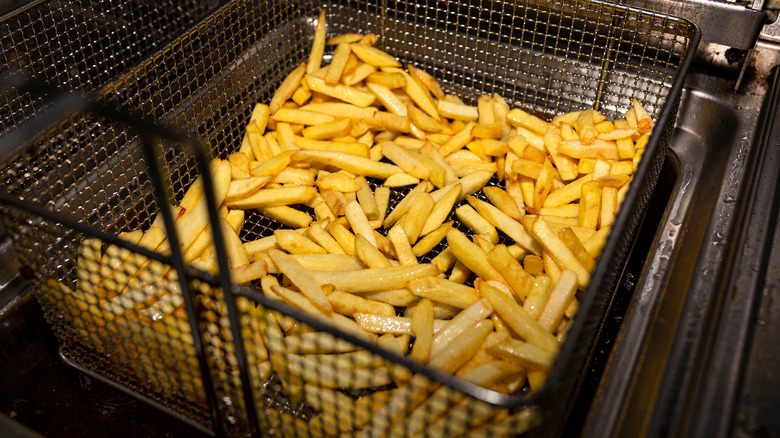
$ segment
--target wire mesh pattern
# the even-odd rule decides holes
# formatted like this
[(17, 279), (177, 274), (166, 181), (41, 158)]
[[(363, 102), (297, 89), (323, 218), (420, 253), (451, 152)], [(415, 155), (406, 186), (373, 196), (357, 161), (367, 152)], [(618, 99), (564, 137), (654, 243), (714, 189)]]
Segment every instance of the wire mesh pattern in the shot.
[[(6, 68), (25, 71), (38, 78), (73, 89), (79, 89), (88, 92), (99, 89), (154, 52), (161, 49), (170, 41), (202, 19), (220, 4), (215, 1), (194, 1), (190, 2), (170, 1), (157, 2), (108, 0), (62, 1), (36, 1), (5, 17), (0, 26), (0, 63)], [(22, 95), (3, 101), (0, 119), (0, 133), (36, 115), (43, 102), (34, 95)]]
[[(255, 432), (275, 436), (328, 436), (341, 434), (406, 436), (513, 435), (528, 430), (541, 436), (559, 435), (587, 363), (601, 321), (655, 182), (669, 141), (686, 61), (695, 46), (697, 30), (686, 22), (594, 1), (464, 1), (229, 2), (181, 37), (137, 65), (138, 56), (160, 46), (143, 37), (128, 46), (129, 53), (100, 50), (83, 62), (100, 64), (119, 57), (117, 67), (100, 67), (94, 77), (49, 75), (75, 88), (97, 88), (106, 76), (136, 65), (128, 74), (100, 90), (101, 101), (140, 118), (157, 121), (198, 138), (210, 156), (225, 157), (239, 148), (254, 102), (266, 102), (287, 73), (307, 58), (319, 10), (326, 9), (330, 35), (348, 32), (375, 33), (386, 51), (433, 74), (447, 91), (474, 103), (479, 95), (499, 92), (510, 104), (545, 116), (594, 106), (611, 117), (622, 113), (636, 97), (659, 122), (636, 176), (570, 333), (541, 394), (470, 391), (468, 369), (449, 380), (388, 350), (377, 347), (260, 295), (256, 290), (237, 288), (226, 294), (213, 277), (193, 272), (181, 283), (172, 264), (142, 251), (151, 247), (130, 234), (156, 226), (160, 209), (137, 127), (89, 112), (76, 114), (0, 167), (6, 192), (97, 229), (121, 235), (124, 243), (100, 239), (17, 207), (3, 206), (3, 218), (24, 264), (30, 267), (39, 281), (38, 297), (69, 361), (153, 401), (189, 421), (236, 436)], [(192, 152), (167, 138), (154, 145), (162, 165), (169, 203), (175, 206), (199, 175)], [(23, 108), (37, 106), (45, 98), (32, 94), (5, 94), (9, 127), (36, 114)], [(282, 224), (248, 211), (242, 238), (251, 240), (270, 235)], [(46, 29), (35, 32), (46, 44), (28, 36), (18, 47), (48, 47), (56, 41)], [(195, 316), (184, 310), (182, 284), (196, 293)], [(202, 336), (209, 387), (199, 365), (196, 336)], [(133, 294), (115, 293), (109, 281), (137, 283)], [(168, 18), (143, 10), (138, 17), (150, 26)], [(188, 28), (202, 8), (174, 22)], [(105, 10), (119, 13), (130, 5), (106, 3)], [(213, 389), (217, 417), (213, 418), (207, 395)], [(123, 268), (110, 275), (100, 269), (115, 265)], [(68, 39), (68, 33), (53, 27), (55, 37)], [(239, 314), (231, 319), (229, 307), (235, 303)], [(197, 332), (186, 321), (194, 316)], [(244, 352), (247, 380), (242, 376)], [(479, 379), (491, 375), (479, 369)]]

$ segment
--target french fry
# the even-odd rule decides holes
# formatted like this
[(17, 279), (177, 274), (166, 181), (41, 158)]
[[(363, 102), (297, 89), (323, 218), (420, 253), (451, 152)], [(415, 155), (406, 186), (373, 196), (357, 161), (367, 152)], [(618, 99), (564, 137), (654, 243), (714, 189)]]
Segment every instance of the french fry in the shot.
[(370, 242), (362, 235), (357, 235), (355, 238), (355, 247), (354, 252), (359, 259), (367, 266), (372, 269), (383, 268), (388, 268), (393, 266), (389, 260), (384, 255), (375, 245)]
[[(338, 119), (331, 122), (323, 123), (317, 125), (305, 127), (302, 132), (304, 138), (315, 140), (325, 140), (332, 139), (336, 137), (344, 136), (350, 133), (352, 129), (352, 123), (351, 119)], [(317, 115), (321, 113), (313, 113)]]
[(274, 94), (269, 104), (270, 114), (273, 114), (290, 98), (297, 88), (307, 70), (307, 65), (303, 63), (298, 66), (298, 67), (288, 74)]
[(488, 236), (491, 243), (498, 243), (498, 234), (494, 226), (478, 213), (469, 205), (462, 205), (456, 209), (456, 215), (459, 220), (477, 234), (479, 235)]
[(280, 248), (292, 254), (326, 254), (327, 251), (303, 235), (293, 230), (282, 229), (274, 231), (274, 235)]
[(366, 87), (372, 92), (387, 110), (394, 114), (401, 116), (408, 116), (407, 108), (397, 95), (390, 89), (380, 84), (368, 82)]
[(332, 85), (326, 83), (324, 79), (316, 77), (308, 73), (304, 78), (311, 90), (356, 106), (363, 108), (367, 107), (373, 103), (376, 98), (374, 94), (363, 91), (357, 88), (339, 84)]
[(472, 122), (476, 122), (479, 117), (479, 112), (477, 107), (467, 105), (460, 103), (456, 103), (443, 100), (438, 100), (437, 105), (437, 109), (440, 114), (448, 118)]
[(460, 195), (462, 187), (460, 184), (455, 184), (445, 195), (434, 204), (429, 215), (425, 221), (420, 234), (424, 236), (433, 231), (441, 226), (449, 215), (457, 199)]
[(323, 8), (318, 16), (317, 25), (315, 29), (314, 39), (306, 68), (306, 73), (312, 73), (320, 69), (324, 50), (326, 34), (326, 20), (325, 11)]
[(543, 349), (535, 345), (515, 339), (508, 339), (488, 348), (488, 351), (496, 357), (510, 360), (527, 369), (538, 370), (549, 370), (555, 358), (555, 353)]
[(496, 270), (500, 272), (506, 282), (511, 288), (522, 304), (526, 298), (530, 288), (533, 283), (533, 277), (527, 273), (505, 245), (496, 245), (488, 254), (488, 259), (490, 263)]
[(518, 221), (522, 219), (522, 214), (515, 201), (506, 191), (494, 186), (487, 186), (483, 188), (483, 192), (491, 203), (503, 212), (512, 218)]
[(399, 167), (386, 163), (381, 163), (364, 158), (349, 154), (327, 151), (298, 151), (293, 154), (292, 159), (299, 162), (313, 162), (335, 167), (342, 169), (354, 174), (383, 179), (387, 178), (391, 175), (404, 172)]
[(312, 274), (319, 284), (332, 284), (336, 289), (348, 292), (367, 292), (374, 291), (381, 287), (381, 289), (395, 289), (405, 287), (408, 282), (415, 279), (438, 275), (439, 271), (438, 266), (431, 264), (418, 264), (418, 265), (351, 271), (341, 271), (337, 273), (321, 271), (311, 271)]
[(434, 315), (433, 306), (429, 300), (423, 299), (415, 307), (411, 323), (412, 333), (415, 338), (410, 357), (421, 362), (425, 362), (429, 359), (433, 342), (433, 333)]
[(543, 218), (536, 218), (531, 225), (531, 233), (550, 254), (558, 266), (562, 268), (569, 269), (575, 272), (578, 278), (578, 287), (585, 288), (589, 282), (590, 278), (590, 273), (579, 261), (560, 239)]
[(400, 67), (401, 63), (392, 56), (381, 50), (367, 45), (356, 43), (349, 44), (349, 46), (352, 51), (359, 59), (368, 64), (378, 67)]
[(353, 177), (350, 176), (343, 173), (330, 173), (319, 177), (316, 182), (316, 184), (320, 190), (333, 190), (344, 193), (356, 192), (360, 190), (360, 186)]
[(351, 201), (345, 208), (345, 215), (352, 229), (356, 235), (362, 236), (373, 245), (377, 247), (377, 241), (374, 235), (374, 233), (363, 210), (357, 201)]
[(600, 212), (601, 196), (598, 183), (591, 181), (585, 183), (582, 185), (579, 205), (578, 226), (583, 227), (590, 228), (595, 230), (597, 228)]
[(575, 297), (578, 281), (577, 274), (570, 270), (564, 269), (550, 294), (550, 296), (541, 314), (538, 318), (539, 325), (551, 333), (558, 325), (566, 310)]
[(409, 238), (401, 224), (396, 224), (388, 233), (388, 237), (391, 241), (393, 243), (398, 260), (403, 265), (413, 265), (418, 263), (411, 246), (409, 242)]
[(439, 147), (438, 151), (441, 156), (445, 157), (462, 148), (472, 140), (472, 131), (475, 125), (473, 122), (469, 122), (464, 128), (459, 131), (443, 144)]
[(505, 294), (501, 292), (486, 282), (480, 283), (480, 294), (488, 299), (495, 310), (508, 325), (519, 335), (528, 342), (548, 351), (555, 353), (559, 348), (559, 344), (553, 335), (543, 329), (533, 317), (526, 312), (524, 308)]
[(325, 82), (329, 84), (337, 84), (341, 78), (349, 56), (351, 52), (350, 46), (345, 43), (339, 43), (334, 51), (331, 63), (329, 64), (327, 72), (325, 76)]
[(308, 253), (304, 254), (292, 254), (292, 257), (302, 265), (306, 270), (335, 270), (333, 271), (362, 269), (364, 266), (358, 258), (354, 256), (349, 256), (345, 254), (331, 254)]
[(328, 233), (335, 239), (347, 255), (355, 255), (355, 236), (346, 228), (342, 225), (337, 223), (331, 223), (327, 229)]
[(247, 210), (252, 209), (260, 209), (268, 207), (274, 207), (286, 205), (303, 204), (307, 203), (316, 193), (316, 187), (299, 186), (297, 187), (290, 187), (274, 189), (263, 189), (243, 198), (227, 202), (228, 207)]
[(390, 316), (395, 316), (395, 311), (392, 305), (376, 301), (368, 300), (357, 295), (347, 293), (336, 290), (326, 296), (335, 311), (342, 314), (350, 316), (356, 312)]
[(464, 332), (486, 318), (493, 312), (493, 308), (487, 299), (483, 298), (478, 300), (460, 312), (437, 332), (433, 340), (431, 348), (430, 356), (434, 357), (443, 352), (446, 347)]
[(524, 308), (532, 318), (537, 319), (542, 312), (551, 292), (552, 281), (549, 275), (543, 274), (536, 276), (530, 289), (523, 305)]
[(305, 110), (282, 107), (277, 110), (272, 117), (278, 122), (284, 122), (292, 124), (313, 125), (323, 124), (333, 122), (337, 119), (330, 115)]
[(407, 235), (410, 243), (415, 243), (418, 239), (429, 216), (435, 204), (430, 194), (423, 192), (415, 196), (415, 207), (414, 211), (410, 210), (405, 216), (402, 224)]
[(315, 305), (321, 310), (325, 312), (331, 312), (333, 308), (327, 297), (323, 292), (321, 287), (310, 273), (299, 262), (289, 255), (277, 250), (269, 250), (269, 255), (279, 268), (282, 273)]
[[(543, 120), (524, 111), (518, 108), (514, 108), (507, 114), (506, 118), (513, 126), (526, 128), (535, 134), (541, 136), (545, 134), (549, 124)], [(526, 137), (527, 140), (531, 140)]]
[(449, 246), (456, 258), (464, 264), (470, 271), (487, 280), (502, 280), (503, 278), (499, 272), (488, 262), (487, 254), (477, 245), (469, 240), (463, 233), (454, 228), (448, 230), (446, 235)]
[(430, 232), (423, 237), (413, 246), (412, 250), (415, 257), (421, 257), (433, 250), (444, 238), (448, 229), (452, 227), (453, 223), (452, 221), (440, 225), (437, 229)]
[(377, 84), (390, 89), (394, 89), (404, 87), (406, 84), (406, 79), (403, 74), (396, 72), (389, 72), (379, 71), (369, 75), (365, 80), (367, 85), (373, 84)]
[(497, 208), (490, 204), (471, 196), (468, 198), (469, 204), (473, 206), (481, 216), (512, 239), (518, 244), (532, 253), (537, 254), (541, 254), (541, 247), (521, 224), (513, 219)]
[(595, 268), (595, 260), (588, 252), (578, 237), (570, 227), (566, 227), (558, 230), (558, 235), (567, 247), (573, 252), (575, 256), (583, 265), (589, 271)]
[(312, 221), (312, 217), (306, 213), (288, 206), (278, 206), (276, 207), (267, 207), (258, 210), (261, 214), (288, 227), (298, 228), (307, 227)]
[[(382, 334), (409, 335), (413, 334), (412, 327), (412, 318), (406, 317), (390, 316), (362, 313), (356, 313), (354, 316), (357, 323), (364, 330), (371, 333)], [(448, 321), (433, 319), (433, 331), (435, 335), (442, 327), (446, 325)]]
[(431, 176), (432, 170), (428, 167), (423, 162), (408, 151), (394, 143), (389, 141), (382, 143), (382, 151), (384, 156), (406, 172), (420, 179), (426, 179)]
[(476, 290), (472, 287), (436, 277), (429, 277), (411, 281), (408, 286), (411, 292), (416, 295), (438, 303), (446, 304), (452, 306), (463, 309), (471, 305), (479, 299)]

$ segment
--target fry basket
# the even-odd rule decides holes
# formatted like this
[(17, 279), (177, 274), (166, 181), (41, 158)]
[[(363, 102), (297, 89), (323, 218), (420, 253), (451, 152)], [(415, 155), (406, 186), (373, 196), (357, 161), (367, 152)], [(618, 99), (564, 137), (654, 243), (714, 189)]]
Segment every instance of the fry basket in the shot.
[[(686, 72), (699, 39), (697, 27), (682, 19), (598, 1), (378, 1), (230, 1), (156, 51), (134, 51), (133, 67), (108, 81), (105, 69), (54, 67), (46, 74), (6, 57), (4, 69), (27, 69), (37, 79), (86, 92), (75, 95), (14, 74), (5, 76), (2, 98), (4, 136), (0, 137), (0, 212), (26, 274), (34, 280), (35, 293), (60, 344), (61, 357), (76, 368), (131, 393), (185, 421), (217, 435), (320, 436), (351, 434), (363, 436), (560, 435), (589, 365), (599, 331), (665, 157)], [(446, 90), (473, 104), (480, 95), (499, 93), (512, 105), (542, 116), (594, 107), (609, 117), (621, 116), (636, 97), (657, 122), (562, 349), (541, 391), (504, 394), (411, 361), (267, 297), (258, 289), (231, 285), (227, 273), (212, 277), (185, 264), (175, 234), (169, 234), (169, 251), (162, 254), (117, 237), (119, 233), (156, 226), (171, 230), (175, 219), (166, 204), (177, 205), (187, 188), (202, 175), (213, 225), (219, 222), (207, 170), (208, 159), (237, 151), (255, 102), (267, 102), (286, 74), (308, 57), (319, 10), (326, 9), (329, 36), (348, 32), (377, 34), (382, 49), (432, 74)], [(283, 226), (257, 213), (248, 212), (241, 239), (255, 240)], [(112, 296), (101, 293), (101, 281), (119, 281), (117, 274), (140, 279), (137, 293)], [(29, 40), (4, 39), (20, 47), (49, 47), (70, 30), (55, 28)], [(346, 352), (361, 350), (366, 355), (308, 360), (321, 342), (336, 343)], [(95, 65), (124, 57), (123, 44), (88, 52)], [(219, 226), (211, 226), (221, 273), (228, 272)], [(126, 260), (116, 275), (101, 273), (103, 256)], [(21, 22), (18, 14), (0, 20), (0, 33)], [(152, 19), (155, 10), (143, 7), (137, 13)], [(283, 332), (294, 325), (298, 336), (293, 340)], [(308, 338), (313, 328), (328, 335)], [(395, 192), (389, 210), (403, 194)], [(121, 9), (125, 2), (102, 4)], [(350, 390), (336, 388), (345, 380)]]

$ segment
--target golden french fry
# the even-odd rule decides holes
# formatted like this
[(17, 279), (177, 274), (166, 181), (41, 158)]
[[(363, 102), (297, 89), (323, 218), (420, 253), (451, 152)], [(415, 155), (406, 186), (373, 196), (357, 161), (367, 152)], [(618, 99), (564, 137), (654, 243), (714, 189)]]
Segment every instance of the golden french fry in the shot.
[[(315, 140), (327, 140), (346, 135), (350, 133), (352, 128), (352, 123), (351, 119), (338, 119), (331, 122), (310, 126), (303, 129), (302, 133), (304, 138)], [(313, 113), (317, 115), (321, 113)]]
[(390, 112), (399, 116), (407, 116), (407, 108), (401, 100), (391, 89), (379, 84), (369, 82), (366, 86), (377, 98), (382, 105)]
[(550, 352), (557, 353), (559, 346), (557, 341), (553, 335), (543, 329), (533, 317), (522, 307), (515, 301), (486, 282), (480, 283), (480, 294), (489, 300), (493, 308), (510, 327), (519, 335), (528, 342)]
[(393, 244), (399, 262), (403, 265), (413, 265), (418, 263), (411, 246), (409, 242), (409, 238), (406, 233), (403, 226), (399, 223), (389, 230), (387, 236)]
[(394, 89), (404, 87), (406, 84), (406, 80), (403, 74), (396, 72), (388, 72), (380, 71), (371, 74), (365, 78), (367, 85), (373, 84), (377, 84), (390, 89)]
[(315, 30), (314, 39), (306, 68), (306, 73), (312, 73), (320, 69), (325, 46), (326, 30), (326, 20), (325, 11), (323, 8), (319, 14)]
[(443, 100), (438, 100), (436, 108), (440, 114), (451, 119), (461, 120), (471, 122), (476, 122), (479, 117), (479, 112), (477, 107), (467, 105), (460, 103), (451, 102)]
[(516, 220), (521, 220), (523, 215), (514, 199), (505, 191), (495, 186), (487, 186), (483, 188), (483, 192), (491, 203), (507, 215)]
[(449, 215), (457, 199), (460, 195), (462, 187), (460, 184), (456, 184), (440, 199), (434, 204), (429, 215), (425, 221), (420, 234), (424, 236), (438, 228), (442, 225)]
[(334, 222), (334, 223), (328, 225), (327, 230), (330, 235), (334, 238), (347, 255), (355, 255), (355, 236), (346, 228), (342, 225)]
[(329, 84), (337, 84), (341, 78), (349, 56), (351, 52), (349, 45), (345, 43), (339, 43), (334, 51), (332, 59), (325, 77), (325, 82)]
[(355, 239), (355, 247), (354, 252), (359, 259), (367, 266), (370, 268), (385, 268), (392, 267), (392, 264), (376, 246), (370, 242), (362, 235), (357, 235)]
[(544, 248), (549, 252), (556, 264), (562, 268), (569, 269), (575, 272), (578, 278), (578, 286), (584, 289), (590, 281), (590, 273), (560, 239), (543, 218), (536, 218), (531, 225), (531, 233)]
[(590, 271), (595, 267), (595, 260), (588, 252), (574, 231), (570, 227), (566, 227), (558, 230), (558, 235), (564, 243), (574, 254), (577, 259), (582, 263), (584, 267)]
[(453, 223), (452, 221), (440, 225), (437, 229), (430, 232), (423, 237), (413, 246), (412, 250), (415, 257), (421, 257), (423, 256), (432, 250), (445, 238), (447, 230), (452, 227)]
[(541, 314), (538, 319), (539, 324), (549, 332), (553, 332), (558, 325), (566, 310), (571, 303), (575, 298), (578, 283), (577, 274), (568, 269), (564, 269), (551, 292), (548, 300)]
[(392, 56), (381, 50), (371, 46), (357, 43), (351, 43), (349, 46), (354, 54), (361, 60), (366, 63), (378, 67), (400, 67), (401, 63)]
[(433, 339), (434, 309), (430, 300), (423, 299), (415, 306), (411, 324), (412, 332), (415, 339), (410, 356), (411, 358), (422, 362), (426, 362), (430, 356)]
[(320, 271), (311, 271), (319, 284), (331, 284), (337, 289), (347, 292), (367, 292), (379, 290), (404, 288), (408, 282), (415, 279), (438, 275), (439, 271), (438, 266), (431, 264), (418, 264), (418, 265), (394, 267), (353, 271), (341, 271), (337, 273)]
[(592, 180), (592, 174), (587, 174), (567, 184), (561, 188), (553, 191), (546, 197), (543, 207), (556, 207), (568, 204), (579, 199), (581, 195), (581, 186), (587, 182)]
[[(354, 316), (355, 320), (362, 329), (371, 333), (382, 334), (405, 335), (412, 335), (412, 318), (406, 317), (390, 316), (362, 313), (356, 313)], [(437, 333), (449, 321), (433, 319), (433, 334)]]
[(296, 260), (293, 257), (278, 250), (270, 249), (269, 255), (279, 269), (301, 292), (307, 298), (318, 308), (325, 312), (331, 312), (333, 308), (321, 287), (310, 273)]
[(316, 188), (305, 186), (298, 186), (273, 189), (261, 189), (251, 195), (232, 201), (226, 202), (227, 207), (247, 210), (252, 209), (260, 209), (270, 207), (276, 207), (285, 205), (304, 204), (308, 202), (317, 192)]
[(414, 78), (401, 69), (392, 68), (390, 69), (386, 69), (386, 71), (399, 73), (403, 75), (406, 81), (406, 83), (403, 88), (406, 93), (416, 105), (434, 119), (438, 121), (440, 117), (436, 107), (427, 90)]
[(521, 224), (494, 206), (486, 202), (480, 200), (472, 196), (467, 198), (470, 205), (474, 207), (480, 215), (493, 225), (515, 241), (518, 245), (535, 254), (541, 254), (541, 247)]
[(537, 275), (533, 282), (532, 286), (523, 305), (524, 309), (536, 320), (542, 312), (548, 300), (551, 290), (552, 281), (549, 275), (541, 274), (542, 275)]
[(479, 246), (472, 242), (461, 232), (454, 228), (448, 230), (446, 235), (449, 246), (456, 258), (466, 266), (470, 271), (487, 280), (502, 280), (503, 278), (499, 272), (493, 268), (488, 261), (487, 255)]
[(304, 78), (311, 90), (357, 106), (363, 108), (367, 107), (373, 103), (376, 98), (374, 94), (366, 92), (354, 87), (337, 84), (333, 85), (326, 83), (324, 79), (316, 77), (308, 73)]
[(329, 115), (305, 110), (282, 107), (277, 110), (272, 117), (278, 122), (284, 122), (292, 124), (312, 125), (316, 125), (333, 122), (336, 120), (334, 116)]
[(329, 151), (308, 151), (302, 150), (294, 153), (292, 157), (293, 161), (308, 162), (314, 162), (336, 167), (357, 175), (385, 179), (391, 175), (404, 172), (401, 168), (391, 164), (378, 162), (368, 159), (349, 154)]
[(461, 222), (474, 231), (474, 233), (479, 235), (488, 236), (491, 243), (498, 243), (498, 234), (494, 226), (478, 213), (469, 205), (462, 205), (456, 209), (456, 215)]
[(488, 299), (483, 298), (478, 300), (460, 312), (437, 331), (431, 346), (430, 356), (435, 357), (446, 349), (446, 347), (466, 331), (472, 328), (489, 316), (494, 311)]
[(360, 187), (353, 177), (342, 173), (331, 173), (319, 177), (316, 182), (316, 185), (322, 190), (333, 190), (344, 193), (359, 192)]
[(460, 308), (465, 308), (476, 302), (479, 298), (475, 289), (452, 281), (435, 277), (429, 277), (411, 281), (408, 286), (411, 292), (416, 295), (436, 302)]
[(488, 260), (495, 269), (500, 272), (517, 297), (523, 302), (527, 296), (530, 288), (533, 283), (533, 277), (527, 273), (505, 245), (496, 245), (488, 254)]
[(601, 195), (598, 183), (591, 181), (585, 183), (582, 185), (579, 205), (578, 226), (589, 228), (595, 230), (597, 227), (600, 213)]
[[(506, 118), (513, 126), (526, 128), (537, 135), (541, 136), (545, 134), (549, 124), (543, 120), (524, 111), (518, 108), (514, 108), (507, 114)], [(532, 139), (525, 138), (529, 141)]]
[(428, 167), (418, 158), (405, 149), (390, 141), (381, 143), (383, 155), (406, 172), (420, 179), (426, 179), (431, 176), (432, 170)]
[(331, 253), (327, 254), (311, 253), (305, 254), (292, 254), (292, 257), (302, 265), (305, 269), (312, 270), (332, 270), (336, 271), (343, 270), (351, 270), (364, 268), (364, 266), (357, 257), (344, 254), (335, 254)]
[(411, 76), (418, 81), (418, 83), (432, 93), (437, 99), (441, 99), (444, 97), (444, 93), (436, 80), (429, 74), (423, 70), (415, 67), (408, 63), (407, 68)]
[(377, 246), (377, 241), (374, 235), (373, 229), (372, 229), (364, 212), (357, 201), (352, 201), (345, 206), (345, 215), (351, 227), (355, 234), (365, 237), (372, 245)]
[(274, 94), (269, 104), (270, 113), (273, 114), (290, 98), (298, 87), (307, 69), (306, 64), (302, 63), (298, 67), (288, 74)]
[(415, 196), (414, 210), (411, 210), (406, 214), (402, 224), (411, 244), (415, 243), (419, 238), (422, 232), (424, 226), (435, 204), (431, 195), (424, 192)]
[(326, 254), (327, 251), (303, 235), (293, 230), (280, 229), (273, 232), (279, 247), (292, 254), (307, 254), (311, 253)]

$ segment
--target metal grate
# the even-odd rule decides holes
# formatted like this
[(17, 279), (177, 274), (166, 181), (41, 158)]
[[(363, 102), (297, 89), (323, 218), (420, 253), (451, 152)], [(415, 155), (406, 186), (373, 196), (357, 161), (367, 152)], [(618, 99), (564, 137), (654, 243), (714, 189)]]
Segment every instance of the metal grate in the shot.
[[(254, 432), (285, 436), (321, 435), (371, 423), (371, 435), (437, 433), (445, 435), (517, 433), (528, 427), (541, 436), (558, 435), (588, 363), (596, 335), (636, 228), (655, 184), (669, 140), (683, 76), (699, 37), (694, 25), (673, 18), (594, 1), (333, 1), (256, 2), (235, 0), (226, 5), (106, 87), (65, 75), (57, 78), (77, 88), (99, 89), (101, 102), (137, 117), (129, 120), (92, 112), (76, 113), (1, 165), (0, 176), (5, 185), (3, 218), (23, 261), (39, 280), (39, 297), (61, 344), (62, 353), (72, 364), (117, 384), (202, 427), (236, 436)], [(379, 34), (384, 50), (433, 74), (446, 90), (473, 102), (481, 94), (499, 92), (510, 104), (545, 116), (595, 106), (611, 117), (622, 113), (636, 96), (658, 121), (655, 130), (563, 348), (544, 389), (536, 394), (501, 394), (420, 366), (273, 301), (251, 289), (221, 290), (219, 279), (188, 270), (184, 281), (178, 282), (177, 260), (116, 239), (116, 233), (149, 228), (162, 205), (144, 147), (151, 137), (140, 119), (155, 120), (199, 139), (208, 155), (224, 157), (238, 149), (254, 102), (266, 102), (288, 71), (307, 58), (319, 9), (326, 8), (330, 34), (358, 32)], [(307, 381), (291, 387), (284, 374), (313, 365), (298, 357), (274, 323), (285, 322), (284, 334), (305, 334), (315, 327), (368, 350), (366, 360), (398, 373), (372, 387), (354, 391), (336, 390), (317, 377), (342, 370), (342, 365), (316, 363)], [(176, 204), (199, 174), (197, 154), (163, 134), (153, 146), (161, 163), (167, 203)], [(147, 295), (102, 297), (93, 277), (78, 279), (78, 272), (100, 269), (96, 259), (126, 252), (132, 257), (123, 267), (141, 279)], [(269, 235), (280, 225), (258, 214), (247, 214), (246, 239)], [(38, 32), (47, 42), (25, 41), (32, 50), (68, 36), (56, 28), (53, 34)], [(407, 385), (415, 391), (393, 391), (396, 381), (411, 370), (415, 373)], [(353, 358), (347, 373), (352, 379), (367, 374)], [(96, 65), (110, 62), (111, 50), (93, 52)], [(164, 289), (169, 298), (150, 306), (148, 297)], [(11, 128), (35, 115), (35, 111), (6, 121)], [(149, 10), (139, 16), (142, 23), (155, 24), (158, 17)], [(182, 288), (193, 291), (193, 314), (183, 308), (189, 295)], [(45, 102), (47, 96), (30, 93), (30, 101)], [(50, 216), (34, 208), (41, 205), (56, 213)], [(99, 237), (90, 251), (89, 237)], [(9, 194), (24, 201), (12, 204)]]

